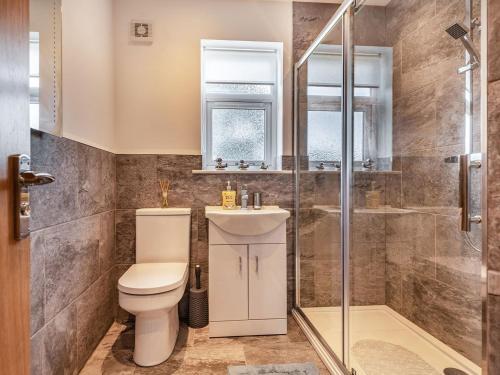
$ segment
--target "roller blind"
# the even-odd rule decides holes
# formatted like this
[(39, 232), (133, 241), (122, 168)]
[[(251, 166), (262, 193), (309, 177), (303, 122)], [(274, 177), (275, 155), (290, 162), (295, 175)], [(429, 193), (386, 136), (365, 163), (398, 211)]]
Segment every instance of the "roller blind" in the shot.
[(204, 77), (206, 82), (255, 82), (276, 83), (277, 77), (277, 53), (272, 51), (268, 52), (236, 50), (210, 49), (204, 50)]
[[(308, 81), (309, 85), (322, 85), (341, 86), (342, 82), (342, 56), (339, 54), (323, 54), (318, 54), (312, 55), (308, 63)], [(371, 87), (376, 88), (380, 87), (381, 81), (381, 57), (377, 54), (370, 55), (356, 54), (355, 59), (355, 86), (362, 87)]]

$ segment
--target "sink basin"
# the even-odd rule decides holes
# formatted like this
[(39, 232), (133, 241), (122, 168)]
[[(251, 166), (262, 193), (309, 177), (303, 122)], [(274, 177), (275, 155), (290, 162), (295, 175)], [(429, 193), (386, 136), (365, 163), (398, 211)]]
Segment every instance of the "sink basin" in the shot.
[(205, 215), (210, 221), (221, 229), (233, 235), (248, 236), (255, 236), (267, 233), (275, 229), (283, 223), (290, 215), (289, 211), (282, 209), (277, 206), (264, 206), (259, 210), (255, 210), (251, 208), (244, 210), (239, 209), (231, 210), (225, 210), (218, 206), (207, 206), (205, 209)]

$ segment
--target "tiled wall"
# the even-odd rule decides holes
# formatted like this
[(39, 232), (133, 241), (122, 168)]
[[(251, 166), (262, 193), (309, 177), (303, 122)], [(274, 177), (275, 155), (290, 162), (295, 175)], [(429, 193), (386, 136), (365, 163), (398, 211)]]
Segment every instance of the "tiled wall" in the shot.
[[(253, 204), (251, 193), (256, 192), (263, 192), (263, 205), (276, 205), (292, 211), (293, 205), (292, 177), (291, 173), (270, 174), (250, 174), (246, 175), (230, 174), (192, 174), (192, 170), (201, 170), (201, 156), (177, 155), (117, 155), (116, 254), (116, 262), (119, 272), (124, 272), (135, 260), (135, 209), (161, 206), (161, 197), (158, 179), (170, 179), (169, 205), (173, 207), (190, 207), (192, 211), (190, 275), (194, 276), (194, 266), (199, 263), (202, 267), (202, 282), (206, 287), (208, 283), (208, 237), (207, 220), (204, 215), (204, 207), (208, 205), (221, 205), (221, 193), (229, 179), (233, 188), (239, 191), (243, 183), (247, 185), (251, 198), (249, 204)], [(293, 229), (293, 221), (291, 217), (287, 222), (288, 274), (288, 308), (292, 307), (294, 288)], [(191, 277), (192, 283), (195, 277)]]
[(77, 374), (113, 321), (115, 293), (114, 256), (115, 155), (70, 140), (32, 131), (31, 142), (31, 153), (34, 170), (52, 173), (57, 180), (50, 185), (35, 188), (31, 190), (32, 213), (31, 258), (31, 315), (32, 351), (31, 356), (32, 374), (40, 375), (65, 374)]
[[(464, 48), (443, 31), (453, 23), (465, 18), (465, 3), (461, 0), (445, 1), (437, 0), (415, 1), (392, 0), (386, 8), (387, 22), (387, 39), (394, 52), (393, 139), (395, 166), (401, 169), (401, 205), (411, 213), (387, 218), (387, 304), (401, 314), (476, 363), (481, 362), (481, 252), (473, 248), (459, 229), (460, 211), (458, 207), (458, 165), (444, 162), (444, 158), (464, 153), (464, 77), (456, 72), (464, 63)], [(471, 241), (480, 247), (480, 228), (476, 227)], [(478, 130), (478, 122), (473, 123)]]
[(489, 293), (487, 302), (488, 310), (488, 375), (500, 374), (500, 167), (499, 163), (500, 157), (500, 2), (496, 0), (488, 0), (488, 124), (488, 233), (488, 289)]
[[(305, 171), (301, 176), (301, 220), (299, 224), (301, 258), (300, 301), (302, 307), (339, 306), (341, 297), (341, 258), (340, 247), (341, 217), (339, 208), (340, 174), (336, 172)], [(386, 217), (398, 214), (396, 209), (392, 213), (365, 209), (365, 196), (367, 191), (372, 189), (372, 182), (381, 195), (381, 204), (398, 207), (400, 193), (397, 189), (398, 185), (391, 182), (399, 176), (399, 172), (354, 172), (354, 213), (352, 230), (353, 246), (351, 254), (351, 304), (359, 306), (368, 305), (381, 305), (386, 303)]]

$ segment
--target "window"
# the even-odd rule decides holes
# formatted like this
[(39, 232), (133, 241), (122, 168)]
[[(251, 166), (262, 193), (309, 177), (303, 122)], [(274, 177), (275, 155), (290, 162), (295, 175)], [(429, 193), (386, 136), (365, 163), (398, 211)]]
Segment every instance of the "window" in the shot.
[(34, 129), (39, 129), (40, 95), (40, 38), (38, 32), (30, 32), (29, 47), (29, 82), (30, 96), (29, 115), (30, 127)]
[(201, 44), (202, 84), (202, 143), (204, 168), (215, 166), (217, 158), (221, 158), (231, 166), (236, 166), (241, 159), (257, 169), (262, 162), (274, 169), (281, 168), (280, 161), (282, 134), (282, 43), (203, 40)]
[[(355, 52), (354, 71), (354, 127), (353, 131), (354, 161), (358, 166), (361, 161), (369, 158), (375, 160), (391, 156), (392, 152), (391, 144), (392, 130), (392, 49), (387, 47), (363, 47), (357, 46)], [(342, 115), (341, 111), (342, 101), (342, 61), (341, 46), (331, 45), (321, 45), (308, 61), (308, 84), (307, 89), (308, 101), (307, 124), (307, 150), (311, 168), (315, 168), (319, 162), (342, 161)]]

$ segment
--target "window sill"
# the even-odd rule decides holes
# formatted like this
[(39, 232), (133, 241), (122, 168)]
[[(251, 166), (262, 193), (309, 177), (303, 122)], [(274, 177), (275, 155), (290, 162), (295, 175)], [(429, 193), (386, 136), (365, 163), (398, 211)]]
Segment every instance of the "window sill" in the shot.
[(220, 170), (210, 169), (206, 169), (202, 170), (192, 170), (192, 174), (201, 174), (199, 175), (208, 174), (292, 174), (292, 170), (267, 170), (251, 169), (247, 170), (231, 169)]

